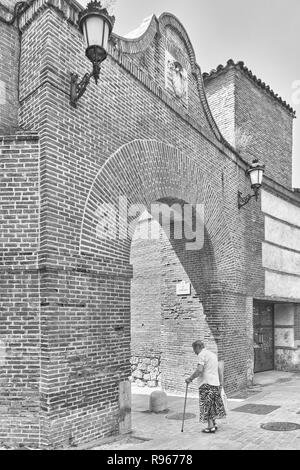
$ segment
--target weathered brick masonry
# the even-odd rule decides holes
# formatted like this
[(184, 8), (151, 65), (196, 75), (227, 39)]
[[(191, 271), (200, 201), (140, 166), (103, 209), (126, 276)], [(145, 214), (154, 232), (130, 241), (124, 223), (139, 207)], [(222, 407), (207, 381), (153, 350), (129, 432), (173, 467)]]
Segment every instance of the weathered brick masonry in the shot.
[[(8, 25), (0, 21), (1, 40), (0, 55), (0, 61), (1, 65), (0, 70), (0, 104), (1, 108), (0, 123), (0, 131), (8, 133), (18, 128), (18, 80), (19, 74), (18, 70), (20, 54), (20, 43), (18, 31), (16, 27)], [(10, 19), (11, 16), (10, 9), (15, 2), (8, 0), (2, 0), (0, 6), (0, 17), (6, 19)]]
[(1, 173), (1, 270), (0, 280), (1, 298), (0, 321), (0, 339), (4, 355), (1, 359), (0, 430), (0, 439), (9, 442), (30, 442), (37, 445), (41, 418), (40, 407), (40, 306), (39, 290), (40, 274), (38, 267), (39, 245), (39, 176), (39, 142), (38, 135), (32, 131), (12, 136), (0, 137)]
[[(5, 346), (5, 356), (1, 363), (1, 413), (0, 441), (52, 447), (84, 442), (128, 430), (130, 426), (130, 411), (123, 398), (130, 374), (130, 294), (133, 272), (130, 262), (131, 244), (129, 239), (97, 239), (100, 204), (111, 203), (118, 207), (119, 196), (126, 196), (129, 204), (143, 204), (148, 210), (152, 202), (173, 200), (205, 206), (205, 243), (202, 252), (186, 252), (183, 241), (161, 238), (162, 268), (161, 298), (162, 325), (161, 356), (162, 383), (169, 389), (183, 389), (186, 366), (191, 360), (190, 342), (196, 336), (203, 337), (225, 362), (226, 389), (231, 390), (241, 388), (250, 380), (253, 372), (252, 316), (253, 298), (265, 298), (261, 248), (264, 237), (264, 219), (257, 204), (252, 202), (241, 212), (237, 206), (237, 191), (249, 192), (249, 180), (245, 177), (246, 160), (223, 138), (208, 106), (202, 75), (186, 32), (178, 20), (169, 14), (153, 18), (146, 33), (138, 40), (126, 40), (113, 35), (98, 87), (91, 83), (75, 110), (69, 103), (70, 72), (84, 73), (91, 67), (84, 55), (84, 45), (77, 24), (79, 5), (71, 0), (32, 0), (20, 19), (21, 49), (19, 100), (11, 98), (19, 109), (18, 124), (19, 132), (1, 139), (1, 166), (4, 170), (4, 189), (1, 193), (2, 250), (3, 262), (1, 269), (2, 291), (0, 338)], [(188, 99), (181, 100), (165, 87), (165, 50), (184, 66), (188, 74)], [(299, 207), (299, 198), (276, 182), (278, 155), (274, 161), (268, 156), (265, 188)], [(191, 297), (176, 298), (174, 291), (176, 282), (189, 279), (193, 288)], [(289, 109), (273, 97), (275, 113), (286, 113), (285, 129), (289, 134), (292, 117)], [(249, 82), (241, 74), (238, 85), (251, 95)], [(249, 153), (264, 155), (259, 139)], [(291, 165), (291, 153), (284, 156), (287, 165)], [(277, 134), (279, 154), (284, 146)], [(5, 115), (7, 108), (1, 108), (1, 116)]]
[(235, 63), (230, 59), (225, 67), (220, 66), (208, 74), (204, 74), (205, 86), (209, 103), (221, 131), (231, 144), (236, 148), (246, 161), (251, 162), (255, 157), (266, 163), (268, 170), (268, 176), (288, 188), (292, 188), (292, 165), (293, 119), (295, 114), (292, 108), (277, 95), (264, 83), (259, 79), (241, 62)]

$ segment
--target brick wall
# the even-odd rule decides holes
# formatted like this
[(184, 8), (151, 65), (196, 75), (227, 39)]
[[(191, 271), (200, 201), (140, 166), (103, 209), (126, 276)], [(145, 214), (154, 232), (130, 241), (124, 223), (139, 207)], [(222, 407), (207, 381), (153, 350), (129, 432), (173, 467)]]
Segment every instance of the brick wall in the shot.
[(255, 157), (266, 164), (266, 175), (285, 187), (292, 188), (292, 144), (293, 122), (294, 114), (290, 107), (280, 99), (276, 98), (274, 92), (257, 78), (243, 65), (231, 63), (225, 67), (222, 67), (210, 75), (205, 75), (205, 87), (207, 92), (208, 100), (215, 118), (224, 136), (240, 153), (250, 163)]
[(40, 374), (40, 328), (39, 273), (37, 268), (39, 244), (39, 143), (37, 135), (33, 133), (22, 134), (0, 137), (1, 182), (0, 203), (1, 224), (0, 243), (1, 252), (0, 281), (1, 300), (0, 319), (1, 364), (0, 371), (0, 440), (10, 444), (21, 443), (39, 445), (39, 430), (42, 417), (40, 406), (39, 384)]
[[(133, 274), (131, 294), (131, 337), (133, 380), (140, 386), (146, 385), (154, 387), (161, 383), (165, 390), (184, 391), (185, 385), (184, 378), (193, 372), (197, 362), (191, 346), (193, 341), (197, 339), (204, 340), (208, 348), (218, 353), (217, 341), (221, 339), (221, 324), (216, 310), (211, 311), (208, 299), (210, 286), (216, 282), (214, 269), (213, 250), (207, 234), (206, 244), (199, 254), (198, 250), (187, 252), (186, 247), (187, 239), (178, 240), (174, 238), (174, 225), (166, 226), (166, 231), (161, 228), (156, 221), (152, 219), (151, 224), (157, 224), (156, 230), (159, 235), (159, 239), (151, 239), (149, 231), (145, 232), (145, 228), (150, 225), (147, 219), (139, 223), (138, 227), (140, 236), (144, 236), (148, 233), (148, 240), (134, 239), (131, 248), (131, 262), (133, 266)], [(191, 295), (177, 295), (176, 286), (181, 281), (189, 282), (191, 286)], [(196, 391), (196, 385), (192, 388)]]
[[(186, 251), (187, 239), (175, 240), (173, 231), (171, 228), (171, 237), (162, 231), (162, 351), (162, 361), (161, 365), (162, 375), (162, 385), (166, 390), (179, 391), (185, 391), (184, 378), (192, 374), (198, 362), (192, 348), (192, 342), (198, 339), (204, 340), (206, 346), (217, 354), (222, 355), (222, 349), (218, 350), (217, 342), (221, 336), (218, 307), (210, 295), (210, 288), (217, 282), (215, 269), (213, 249), (207, 234), (202, 250)], [(177, 295), (176, 286), (181, 280), (191, 284), (191, 295)], [(196, 380), (192, 387), (193, 391), (197, 390)]]
[(161, 321), (161, 299), (160, 295), (161, 275), (161, 262), (160, 245), (159, 240), (149, 238), (147, 239), (137, 238), (142, 236), (146, 229), (149, 234), (149, 225), (155, 223), (148, 218), (142, 220), (137, 227), (139, 230), (132, 242), (130, 263), (133, 265), (133, 276), (131, 286), (131, 325), (132, 331), (131, 335), (132, 353), (135, 356), (144, 356), (151, 355), (160, 357), (161, 349), (160, 339)]
[(208, 101), (215, 120), (221, 131), (225, 139), (235, 148), (235, 98), (236, 100), (235, 91), (235, 70), (233, 69), (224, 74), (214, 77), (213, 80), (205, 82), (205, 87)]
[[(13, 132), (18, 126), (18, 68), (20, 51), (20, 47), (18, 31), (15, 26), (9, 26), (0, 20), (0, 133), (7, 132)], [(15, 1), (13, 0), (1, 0), (0, 5), (0, 18), (10, 19)]]
[(151, 236), (151, 224), (152, 228), (156, 222), (148, 216), (142, 218), (139, 223), (136, 230), (135, 236), (132, 241), (130, 261), (133, 267), (133, 276), (131, 284), (131, 332), (132, 378), (134, 382), (141, 386), (147, 385), (153, 387), (157, 386), (160, 381), (161, 339), (161, 298), (160, 294), (161, 286), (161, 264), (160, 241)]
[(295, 342), (296, 340), (299, 347), (300, 345), (300, 307), (299, 303), (296, 307), (295, 312), (295, 325), (294, 336)]

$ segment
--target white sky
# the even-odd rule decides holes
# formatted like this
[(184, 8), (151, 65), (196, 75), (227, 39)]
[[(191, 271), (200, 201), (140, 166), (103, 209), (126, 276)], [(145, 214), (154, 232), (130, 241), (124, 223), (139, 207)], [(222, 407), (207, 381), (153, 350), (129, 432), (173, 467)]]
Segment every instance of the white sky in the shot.
[[(144, 18), (154, 13), (158, 16), (164, 11), (168, 11), (178, 17), (189, 35), (195, 49), (197, 60), (203, 72), (207, 72), (221, 64), (225, 64), (228, 59), (243, 60), (253, 73), (264, 81), (296, 110), (298, 118), (294, 122), (294, 168), (293, 177), (295, 186), (300, 188), (300, 62), (299, 58), (300, 38), (300, 0), (162, 0), (106, 0), (113, 4), (116, 21), (114, 31), (118, 34), (123, 35), (138, 27)], [(299, 91), (296, 95), (293, 86), (297, 86)], [(84, 5), (88, 2), (84, 0), (79, 0)]]

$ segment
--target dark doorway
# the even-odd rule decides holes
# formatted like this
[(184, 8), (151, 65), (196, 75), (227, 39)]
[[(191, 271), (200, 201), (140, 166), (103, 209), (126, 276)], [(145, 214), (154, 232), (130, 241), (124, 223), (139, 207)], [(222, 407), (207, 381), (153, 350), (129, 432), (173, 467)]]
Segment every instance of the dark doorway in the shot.
[(275, 369), (274, 368), (274, 304), (260, 301), (254, 301), (253, 309), (254, 315), (253, 319), (254, 339), (254, 372), (261, 372)]

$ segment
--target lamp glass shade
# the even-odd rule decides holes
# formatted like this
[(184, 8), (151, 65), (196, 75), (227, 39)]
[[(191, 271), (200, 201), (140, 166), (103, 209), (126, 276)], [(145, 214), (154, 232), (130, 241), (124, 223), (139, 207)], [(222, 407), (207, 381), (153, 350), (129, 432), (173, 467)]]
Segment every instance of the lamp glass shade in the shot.
[(257, 188), (262, 186), (263, 178), (265, 169), (265, 165), (259, 164), (258, 160), (254, 160), (249, 169), (248, 172), (251, 182), (251, 186)]
[(262, 185), (264, 173), (264, 170), (262, 169), (259, 170), (258, 180), (260, 185)]
[(82, 28), (87, 48), (93, 46), (98, 46), (106, 50), (108, 42), (110, 31), (110, 25), (105, 16), (99, 15), (87, 15), (83, 21)]

